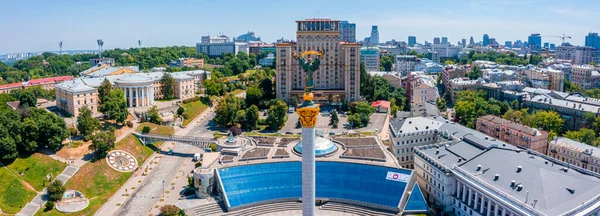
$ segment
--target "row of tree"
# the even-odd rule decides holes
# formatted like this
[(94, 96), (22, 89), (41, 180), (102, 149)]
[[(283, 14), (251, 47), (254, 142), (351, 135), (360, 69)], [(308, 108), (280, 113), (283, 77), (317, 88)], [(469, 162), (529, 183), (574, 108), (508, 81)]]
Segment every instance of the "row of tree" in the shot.
[(493, 99), (495, 98), (486, 99), (487, 96), (484, 91), (478, 91), (464, 90), (457, 93), (456, 103), (454, 107), (455, 111), (455, 120), (461, 124), (466, 126), (470, 128), (475, 128), (477, 118), (489, 114), (498, 116), (502, 115), (510, 109), (519, 109), (519, 104), (515, 101), (510, 104)]
[[(242, 99), (232, 94), (229, 94), (220, 100), (215, 111), (216, 115), (214, 120), (219, 126), (227, 128), (234, 126), (237, 126), (247, 130), (252, 130), (257, 129), (260, 121), (259, 116), (259, 110), (256, 104), (249, 104)], [(281, 100), (273, 99), (268, 102), (267, 118), (264, 123), (271, 129), (276, 130), (281, 128), (287, 120), (287, 104)]]
[(44, 109), (39, 109), (34, 107), (30, 107), (23, 110), (18, 111), (10, 109), (5, 109), (0, 112), (0, 159), (5, 160), (11, 160), (16, 158), (20, 155), (25, 155), (35, 152), (39, 147), (57, 150), (62, 146), (62, 142), (69, 134), (66, 128), (65, 120), (53, 114), (48, 112)]

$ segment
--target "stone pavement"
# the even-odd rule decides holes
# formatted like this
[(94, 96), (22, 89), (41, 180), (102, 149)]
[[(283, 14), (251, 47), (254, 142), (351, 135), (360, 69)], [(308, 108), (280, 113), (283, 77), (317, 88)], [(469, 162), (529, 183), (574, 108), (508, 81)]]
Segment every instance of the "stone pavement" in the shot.
[[(176, 185), (171, 185), (171, 181), (177, 174), (181, 175), (180, 168), (185, 160), (190, 160), (196, 151), (201, 151), (200, 149), (184, 144), (164, 143), (161, 149), (166, 152), (168, 147), (172, 147), (173, 151), (173, 155), (162, 154), (160, 159), (156, 153), (151, 156), (155, 163), (148, 164), (152, 160), (147, 160), (142, 167), (150, 166), (152, 169), (148, 175), (132, 176), (94, 215), (104, 216), (105, 215), (145, 215), (154, 208), (155, 204), (162, 199), (163, 190), (169, 190)], [(195, 135), (196, 131), (208, 128), (209, 122), (214, 115), (214, 107), (209, 107), (185, 128), (176, 128), (175, 134), (180, 135)], [(178, 192), (174, 192), (173, 197), (178, 197)], [(178, 177), (185, 180), (187, 186), (187, 178)]]
[(142, 183), (139, 188), (131, 193), (131, 198), (124, 202), (120, 209), (114, 213), (117, 215), (147, 215), (147, 212), (151, 210), (160, 199), (165, 199), (161, 195), (163, 192), (171, 188), (170, 181), (177, 173), (178, 169), (182, 164), (185, 157), (180, 156), (179, 154), (184, 154), (194, 147), (185, 144), (177, 143), (173, 147), (173, 154), (171, 155), (165, 154), (160, 156), (163, 157), (155, 168)]
[[(18, 214), (15, 215), (19, 216), (33, 216), (47, 201), (49, 196), (47, 192), (47, 191), (46, 187), (42, 192), (38, 193)], [(63, 181), (63, 185), (79, 170), (79, 166), (70, 165), (65, 168), (62, 173), (58, 175), (56, 179)]]

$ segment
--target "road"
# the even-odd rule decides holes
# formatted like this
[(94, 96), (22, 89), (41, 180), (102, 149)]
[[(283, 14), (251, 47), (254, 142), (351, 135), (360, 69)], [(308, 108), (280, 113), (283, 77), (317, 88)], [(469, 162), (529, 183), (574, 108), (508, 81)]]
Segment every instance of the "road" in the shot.
[[(178, 173), (185, 161), (191, 159), (194, 153), (202, 151), (201, 149), (181, 143), (164, 143), (162, 150), (167, 152), (166, 148), (172, 146), (173, 151), (173, 155), (163, 154), (160, 162), (157, 166), (147, 177), (138, 189), (131, 194), (131, 198), (126, 201), (113, 215), (148, 215), (149, 211), (153, 210), (156, 205), (160, 206), (160, 200), (164, 199), (164, 192), (172, 189), (172, 184), (175, 180), (174, 178)], [(192, 127), (177, 130), (175, 134), (180, 135), (194, 136), (211, 137), (213, 136), (209, 129), (214, 126), (210, 121), (215, 115), (213, 111), (209, 109), (209, 113), (203, 116), (191, 123)]]

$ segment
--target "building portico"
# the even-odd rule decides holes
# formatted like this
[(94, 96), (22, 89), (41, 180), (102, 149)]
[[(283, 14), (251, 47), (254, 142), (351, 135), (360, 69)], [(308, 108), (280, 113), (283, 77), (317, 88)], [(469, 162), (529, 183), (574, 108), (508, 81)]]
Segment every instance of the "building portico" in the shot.
[(115, 82), (119, 88), (123, 90), (129, 107), (139, 107), (153, 105), (154, 103), (154, 96), (153, 79), (145, 76), (135, 75), (128, 75), (115, 80)]

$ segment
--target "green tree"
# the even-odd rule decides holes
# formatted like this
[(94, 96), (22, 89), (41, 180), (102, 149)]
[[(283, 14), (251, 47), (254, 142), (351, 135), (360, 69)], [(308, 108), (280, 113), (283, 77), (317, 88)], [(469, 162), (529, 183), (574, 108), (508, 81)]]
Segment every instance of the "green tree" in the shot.
[(109, 80), (105, 78), (101, 84), (97, 89), (98, 93), (99, 104), (101, 105), (106, 99), (110, 93), (112, 86)]
[(237, 111), (242, 109), (245, 105), (243, 99), (242, 99), (231, 94), (228, 94), (222, 99), (217, 106), (215, 113), (216, 114), (214, 120), (219, 126), (224, 127), (228, 127), (232, 126), (235, 121), (237, 115)]
[(273, 89), (273, 80), (272, 82), (271, 78), (265, 78), (260, 82), (259, 86), (263, 93), (265, 99), (269, 100), (275, 98), (275, 93)]
[(588, 112), (586, 112), (585, 114), (584, 112), (583, 119), (584, 120), (583, 123), (584, 123), (583, 126), (588, 128), (592, 128), (594, 122), (596, 118), (596, 114)]
[(394, 65), (394, 60), (392, 56), (382, 56), (380, 60), (380, 70), (385, 71), (391, 71), (392, 69), (393, 63)]
[(106, 132), (100, 132), (95, 134), (92, 139), (92, 143), (88, 148), (95, 153), (95, 157), (99, 159), (104, 158), (107, 154), (115, 145), (116, 139), (114, 135), (114, 131), (108, 131)]
[(436, 98), (436, 104), (438, 109), (442, 112), (446, 111), (447, 107), (446, 106), (446, 102), (444, 98)]
[(92, 135), (94, 131), (98, 129), (100, 125), (100, 121), (92, 116), (92, 114), (91, 110), (86, 107), (83, 107), (79, 108), (79, 114), (77, 120), (77, 128), (81, 135), (86, 136)]
[[(244, 109), (241, 109), (237, 111), (236, 114), (234, 122), (234, 125), (237, 124), (241, 125), (243, 128), (247, 121), (246, 117), (246, 113)], [(235, 127), (237, 126), (234, 126), (231, 128)]]
[(334, 128), (338, 128), (339, 116), (338, 118), (337, 111), (334, 109), (331, 113), (330, 119), (330, 123), (329, 124)]
[(579, 92), (581, 91), (578, 85), (575, 84), (566, 79), (564, 81), (564, 88), (566, 92)]
[(178, 216), (180, 211), (180, 210), (177, 206), (173, 205), (165, 205), (161, 207), (160, 208), (160, 215), (163, 216)]
[(110, 91), (108, 96), (105, 98), (105, 102), (99, 106), (102, 113), (108, 116), (108, 119), (114, 120), (118, 123), (124, 124), (127, 118), (128, 113), (127, 108), (127, 102), (125, 98), (123, 90), (115, 88)]
[(287, 120), (287, 105), (284, 101), (280, 100), (276, 100), (276, 102), (271, 106), (267, 112), (268, 116), (266, 120), (267, 123), (270, 129), (278, 129), (282, 127), (285, 123)]
[(162, 120), (159, 114), (157, 106), (152, 106), (147, 112), (147, 117), (149, 122), (160, 125), (162, 124)]
[(263, 90), (257, 87), (248, 87), (246, 91), (246, 104), (250, 106), (251, 105), (259, 105), (259, 103), (260, 101), (266, 99), (264, 98), (263, 97)]
[(171, 99), (175, 98), (174, 91), (175, 80), (174, 79), (170, 73), (163, 73), (163, 76), (160, 81), (162, 86), (162, 89), (163, 99)]
[(63, 119), (53, 114), (46, 111), (45, 109), (29, 108), (23, 114), (23, 125), (22, 136), (24, 140), (22, 144), (22, 149), (27, 152), (33, 152), (37, 146), (43, 147), (47, 147), (53, 150), (61, 149), (63, 140), (68, 137), (69, 133), (66, 127), (66, 125)]
[(18, 154), (17, 145), (22, 142), (21, 133), (22, 123), (21, 123), (19, 114), (15, 111), (11, 109), (0, 111), (0, 160), (11, 160), (17, 158)]
[(553, 132), (559, 135), (562, 131), (564, 126), (564, 121), (558, 113), (553, 111), (537, 111), (537, 112), (533, 114), (533, 122), (530, 126), (537, 128), (541, 128), (546, 131)]
[(185, 109), (183, 107), (179, 107), (177, 110), (177, 113), (180, 117), (185, 111)]
[(25, 91), (21, 93), (19, 97), (20, 105), (20, 106), (27, 107), (35, 107), (37, 104), (37, 98), (29, 91)]
[(477, 65), (476, 65), (474, 66), (473, 66), (472, 70), (466, 73), (468, 74), (466, 74), (471, 80), (475, 80), (481, 77), (482, 76), (482, 72), (481, 68)]
[(575, 131), (567, 131), (563, 136), (567, 138), (575, 140), (591, 145), (596, 145), (596, 135), (594, 131), (590, 129), (584, 128), (579, 129), (581, 130)]
[(259, 118), (259, 111), (257, 106), (256, 105), (252, 105), (246, 109), (246, 125), (245, 129), (249, 129), (251, 130), (257, 128), (257, 126)]
[(49, 196), (49, 200), (54, 201), (58, 201), (62, 198), (63, 194), (66, 190), (66, 189), (61, 180), (54, 180), (53, 182), (48, 185), (47, 189)]
[(593, 130), (597, 133), (595, 134), (600, 134), (600, 116), (598, 116), (592, 124), (592, 126)]

